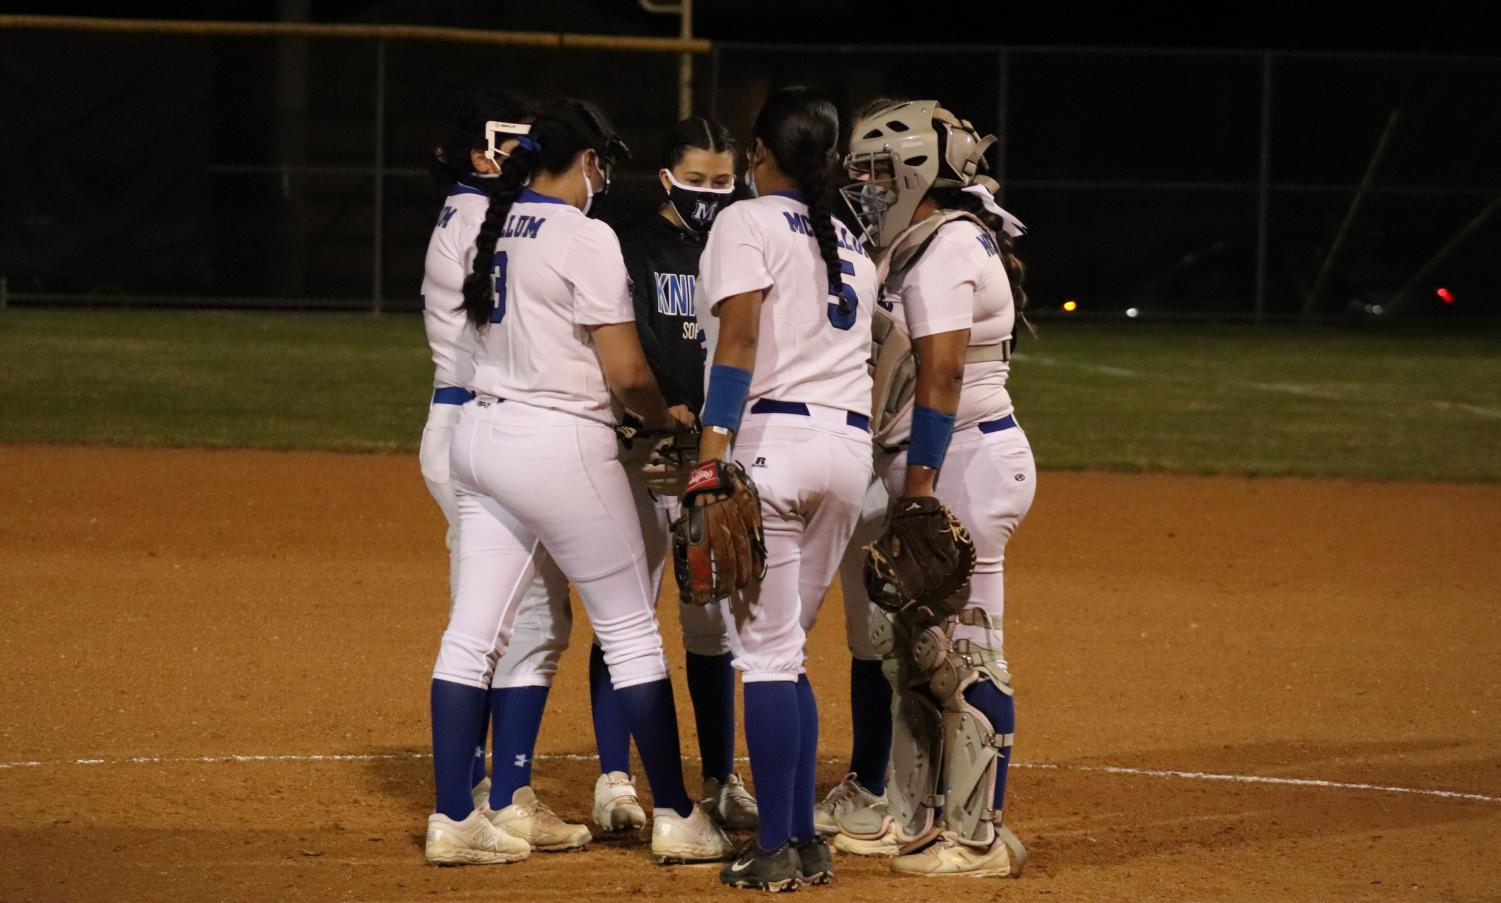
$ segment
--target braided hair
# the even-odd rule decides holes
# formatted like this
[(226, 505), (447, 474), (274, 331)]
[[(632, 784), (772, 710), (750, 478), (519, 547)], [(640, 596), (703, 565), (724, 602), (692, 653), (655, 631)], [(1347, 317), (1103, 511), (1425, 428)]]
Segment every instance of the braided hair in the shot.
[(488, 90), (475, 93), (464, 100), (455, 111), (449, 134), (445, 141), (433, 150), (430, 171), (435, 181), (446, 187), (458, 181), (483, 189), (487, 180), (474, 177), (470, 156), (471, 151), (487, 149), (486, 123), (492, 120), (517, 123), (530, 122), (536, 115), (535, 104), (525, 96), (505, 90)]
[(838, 113), (832, 101), (813, 89), (799, 86), (780, 89), (770, 96), (756, 118), (752, 133), (769, 151), (781, 170), (794, 180), (808, 207), (813, 234), (827, 271), (830, 295), (840, 296), (842, 280), (836, 233), (833, 226), (835, 149), (839, 136)]
[(564, 99), (550, 104), (539, 112), (528, 135), (521, 138), (517, 147), (506, 160), (498, 178), (482, 180), (481, 185), (489, 195), (488, 207), (476, 240), (476, 253), (472, 270), (464, 279), (462, 308), (469, 323), (477, 329), (486, 329), (494, 304), (494, 276), (492, 269), (497, 241), (510, 210), (523, 188), (535, 173), (561, 174), (572, 167), (580, 153), (592, 148), (603, 156), (614, 131), (605, 115), (592, 103), (575, 99)]

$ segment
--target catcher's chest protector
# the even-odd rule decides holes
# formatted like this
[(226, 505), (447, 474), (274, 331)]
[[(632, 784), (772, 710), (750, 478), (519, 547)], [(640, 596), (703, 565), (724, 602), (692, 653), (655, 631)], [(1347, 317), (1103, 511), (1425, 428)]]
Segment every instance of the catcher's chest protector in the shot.
[[(869, 360), (873, 380), (871, 425), (874, 441), (881, 446), (888, 444), (891, 428), (913, 404), (916, 383), (917, 365), (905, 321), (879, 303), (872, 312), (872, 345)], [(898, 295), (903, 277), (921, 258), (943, 226), (957, 220), (969, 220), (988, 232), (988, 227), (977, 217), (965, 211), (942, 211), (911, 227), (901, 234), (877, 265), (884, 295)], [(1009, 360), (1011, 343), (1009, 339), (994, 345), (972, 346), (966, 351), (965, 364)]]

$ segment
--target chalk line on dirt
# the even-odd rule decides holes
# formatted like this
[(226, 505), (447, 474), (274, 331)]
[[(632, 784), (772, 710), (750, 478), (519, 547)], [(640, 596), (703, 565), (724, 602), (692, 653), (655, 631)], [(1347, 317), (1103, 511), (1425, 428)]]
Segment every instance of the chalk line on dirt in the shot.
[[(1292, 778), (1176, 770), (1133, 768), (1124, 766), (1013, 762), (1012, 768), (1079, 772), (1157, 778), (1301, 787), (1392, 793), (1493, 803), (1501, 803), (1501, 797), (1476, 793), (1305, 778)], [(233, 754), (177, 757), (167, 756), (141, 756), (112, 759), (89, 758), (0, 762), (0, 770), (45, 767), (115, 765), (247, 763), (256, 762), (338, 762), (430, 759), (431, 753), (411, 751), (400, 753), (337, 754)], [(536, 754), (536, 761), (594, 761), (595, 755), (574, 753)], [(824, 759), (824, 764), (841, 764), (843, 759)]]

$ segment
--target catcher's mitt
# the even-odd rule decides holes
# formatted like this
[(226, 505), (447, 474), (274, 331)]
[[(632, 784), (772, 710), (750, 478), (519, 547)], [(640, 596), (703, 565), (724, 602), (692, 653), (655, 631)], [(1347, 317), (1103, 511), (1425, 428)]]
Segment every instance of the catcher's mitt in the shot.
[(889, 514), (885, 530), (879, 538), (867, 548), (864, 576), (868, 596), (881, 608), (895, 612), (917, 606), (927, 609), (930, 616), (935, 618), (953, 613), (947, 605), (968, 583), (973, 573), (976, 560), (975, 548), (966, 528), (948, 508), (933, 497), (907, 497), (898, 500)]
[[(682, 515), (672, 526), (674, 567), (683, 604), (711, 605), (765, 575), (766, 552), (759, 496), (755, 484), (737, 463), (715, 460), (700, 463), (688, 475), (687, 487), (681, 498)], [(714, 497), (704, 505), (696, 503), (703, 496)]]

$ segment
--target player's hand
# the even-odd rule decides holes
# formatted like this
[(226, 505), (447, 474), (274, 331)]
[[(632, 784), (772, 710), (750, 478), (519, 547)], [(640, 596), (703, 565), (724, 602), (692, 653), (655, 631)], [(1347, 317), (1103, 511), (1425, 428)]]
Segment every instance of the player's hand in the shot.
[(671, 405), (667, 410), (669, 416), (673, 422), (672, 427), (669, 431), (674, 433), (691, 432), (698, 428), (698, 419), (695, 413), (687, 405)]

